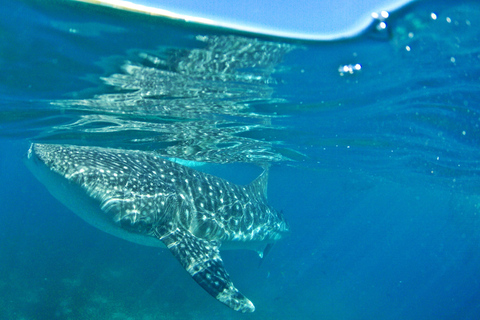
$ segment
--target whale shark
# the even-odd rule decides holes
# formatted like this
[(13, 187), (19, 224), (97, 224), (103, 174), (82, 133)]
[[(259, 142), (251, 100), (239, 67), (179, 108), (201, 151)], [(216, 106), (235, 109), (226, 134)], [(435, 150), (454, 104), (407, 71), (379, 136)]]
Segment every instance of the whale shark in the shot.
[(163, 158), (151, 152), (96, 147), (52, 144), (31, 144), (26, 159), (27, 165), (32, 172), (46, 187), (53, 196), (86, 221), (101, 230), (124, 239), (144, 245), (166, 247), (200, 286), (212, 296), (232, 309), (243, 312), (253, 312), (255, 308), (252, 302), (235, 287), (225, 269), (220, 254), (220, 249), (249, 249), (257, 251), (261, 255), (288, 232), (288, 225), (282, 214), (268, 204), (266, 195), (268, 174), (267, 169), (249, 185), (242, 186)]

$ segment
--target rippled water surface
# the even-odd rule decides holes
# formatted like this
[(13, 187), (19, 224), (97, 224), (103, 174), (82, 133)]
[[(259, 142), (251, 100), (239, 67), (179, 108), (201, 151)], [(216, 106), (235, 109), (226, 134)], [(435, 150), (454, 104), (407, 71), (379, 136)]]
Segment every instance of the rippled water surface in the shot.
[[(0, 319), (308, 319), (478, 319), (480, 315), (480, 189), (479, 185), (480, 105), (480, 5), (475, 1), (418, 1), (380, 18), (356, 38), (312, 42), (249, 34), (78, 3), (29, 1), (9, 1), (0, 12), (0, 202), (2, 206), (0, 229)], [(259, 257), (251, 251), (227, 251), (221, 254), (236, 286), (254, 301), (257, 309), (252, 315), (237, 314), (215, 301), (197, 286), (166, 250), (140, 246), (110, 236), (89, 226), (59, 204), (27, 170), (22, 161), (30, 142), (83, 145), (150, 151), (242, 184), (252, 181), (263, 167), (270, 167), (269, 202), (284, 214), (291, 226), (291, 236), (277, 243), (259, 268)]]

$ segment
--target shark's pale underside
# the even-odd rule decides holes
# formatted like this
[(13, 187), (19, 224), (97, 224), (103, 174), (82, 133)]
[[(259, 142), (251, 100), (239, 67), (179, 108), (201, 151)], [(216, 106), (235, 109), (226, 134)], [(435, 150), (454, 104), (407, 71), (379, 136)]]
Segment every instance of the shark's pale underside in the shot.
[(252, 249), (261, 252), (288, 231), (288, 227), (282, 215), (267, 204), (266, 196), (267, 170), (248, 186), (239, 186), (222, 179), (156, 156), (152, 153), (114, 149), (65, 145), (33, 144), (28, 153), (27, 164), (34, 174), (58, 200), (95, 227), (109, 233), (140, 244), (167, 247), (197, 283), (216, 299), (235, 310), (252, 313), (255, 308), (251, 301), (236, 289), (224, 268), (219, 249), (240, 248)]

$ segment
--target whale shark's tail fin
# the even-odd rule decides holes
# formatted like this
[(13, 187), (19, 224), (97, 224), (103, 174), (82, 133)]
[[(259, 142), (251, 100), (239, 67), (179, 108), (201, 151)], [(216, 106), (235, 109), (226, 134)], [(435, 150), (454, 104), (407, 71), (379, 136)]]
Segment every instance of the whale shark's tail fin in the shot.
[(185, 229), (178, 227), (173, 230), (165, 230), (161, 228), (157, 228), (154, 232), (155, 236), (161, 240), (198, 284), (211, 295), (234, 310), (244, 312), (253, 312), (255, 308), (252, 302), (237, 290), (234, 286), (228, 274), (224, 268), (222, 259), (221, 259), (217, 242), (204, 240), (196, 237), (192, 233)]

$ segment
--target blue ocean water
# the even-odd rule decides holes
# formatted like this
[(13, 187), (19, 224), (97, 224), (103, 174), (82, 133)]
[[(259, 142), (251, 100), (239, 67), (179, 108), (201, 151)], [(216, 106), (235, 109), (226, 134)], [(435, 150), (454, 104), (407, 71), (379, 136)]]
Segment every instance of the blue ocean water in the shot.
[[(479, 42), (480, 5), (475, 1), (418, 1), (380, 19), (355, 38), (310, 42), (243, 33), (77, 3), (30, 1), (8, 1), (0, 12), (0, 182), (1, 221), (0, 228), (0, 319), (464, 319), (480, 318), (480, 198), (479, 177), (480, 107), (480, 49)], [(54, 199), (22, 164), (30, 142), (60, 143), (146, 150), (168, 157), (205, 163), (201, 168), (238, 183), (249, 183), (260, 171), (259, 166), (270, 165), (269, 202), (289, 220), (292, 234), (275, 245), (260, 267), (257, 254), (249, 251), (223, 251), (222, 258), (236, 286), (256, 304), (256, 312), (248, 315), (236, 313), (211, 298), (188, 275), (168, 251), (136, 245), (111, 236), (88, 225)]]

